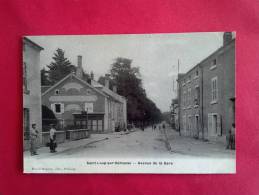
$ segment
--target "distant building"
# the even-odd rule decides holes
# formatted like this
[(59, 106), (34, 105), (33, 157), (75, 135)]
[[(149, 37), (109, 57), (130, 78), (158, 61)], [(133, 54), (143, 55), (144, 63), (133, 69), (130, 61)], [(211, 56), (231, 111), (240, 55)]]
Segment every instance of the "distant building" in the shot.
[(42, 137), (41, 136), (42, 125), (41, 114), (42, 116), (41, 109), (41, 93), (40, 80), (41, 82), (40, 75), (40, 53), (43, 48), (32, 41), (24, 36), (23, 41), (23, 120), (24, 142), (24, 149), (29, 149), (30, 129), (32, 124), (35, 123), (39, 132), (38, 144), (41, 144)]
[(226, 32), (223, 38), (223, 46), (189, 70), (187, 73), (179, 75), (178, 79), (179, 115), (179, 123), (181, 134), (189, 136), (211, 140), (220, 140), (225, 141), (225, 137), (228, 131), (231, 127), (231, 124), (235, 122), (234, 112), (235, 114), (235, 40), (232, 36), (232, 33)]
[(76, 73), (71, 73), (51, 87), (44, 91), (42, 95), (42, 103), (54, 112), (57, 119), (61, 122), (64, 129), (66, 129), (74, 125), (81, 126), (82, 128), (86, 128), (94, 132), (102, 132), (115, 131), (116, 128), (123, 128), (126, 124), (127, 120), (126, 115), (126, 99), (115, 92), (110, 90), (108, 86), (104, 86), (94, 80), (91, 73), (92, 78), (88, 81), (83, 80), (82, 57), (78, 55), (78, 65)]

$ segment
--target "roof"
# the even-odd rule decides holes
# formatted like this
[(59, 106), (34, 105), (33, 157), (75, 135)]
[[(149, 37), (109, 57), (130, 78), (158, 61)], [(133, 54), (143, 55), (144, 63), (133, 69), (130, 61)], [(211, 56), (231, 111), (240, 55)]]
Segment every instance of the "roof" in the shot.
[(41, 93), (43, 93), (52, 86), (41, 86)]
[(127, 99), (126, 98), (116, 93), (104, 86), (100, 87), (99, 87), (103, 92), (117, 101), (122, 102), (120, 103), (125, 103), (123, 102)]
[(92, 86), (83, 80), (77, 77), (74, 73), (70, 73), (58, 82), (49, 88), (44, 92), (43, 91), (42, 96), (46, 95), (46, 94), (59, 85), (66, 80), (71, 77), (73, 77), (79, 81), (81, 82), (88, 87), (92, 89), (98, 93), (106, 97), (107, 97), (107, 95), (98, 89)]
[(34, 47), (39, 50), (44, 50), (44, 48), (40, 46), (28, 38), (27, 37), (23, 37), (23, 41), (33, 46)]
[(110, 97), (116, 100), (117, 101), (122, 102), (123, 104), (123, 102), (126, 98), (114, 92), (108, 88), (104, 86), (98, 82), (94, 80), (91, 80), (91, 84), (96, 88), (100, 90), (106, 94)]

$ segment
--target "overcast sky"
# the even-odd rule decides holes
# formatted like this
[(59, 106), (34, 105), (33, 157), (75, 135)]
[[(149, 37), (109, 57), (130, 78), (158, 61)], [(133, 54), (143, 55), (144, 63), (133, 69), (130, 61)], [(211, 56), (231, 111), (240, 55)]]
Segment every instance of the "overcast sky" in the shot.
[(169, 111), (171, 100), (175, 95), (175, 91), (173, 91), (173, 80), (175, 80), (177, 73), (177, 61), (180, 60), (180, 72), (183, 73), (187, 71), (218, 48), (222, 46), (222, 39), (223, 33), (187, 33), (183, 34), (154, 34), (110, 35), (98, 35), (76, 36), (30, 36), (29, 38), (44, 48), (41, 54), (41, 66), (43, 67), (49, 64), (52, 60), (53, 54), (58, 47), (65, 51), (65, 56), (70, 60), (72, 64), (77, 65), (77, 55), (83, 55), (83, 67), (86, 73), (93, 71), (95, 76), (95, 80), (98, 80), (99, 76), (103, 75), (108, 72), (114, 59), (118, 57), (123, 57), (133, 59), (132, 66), (136, 66), (140, 67), (140, 71), (145, 89), (149, 98), (153, 100), (161, 111)]

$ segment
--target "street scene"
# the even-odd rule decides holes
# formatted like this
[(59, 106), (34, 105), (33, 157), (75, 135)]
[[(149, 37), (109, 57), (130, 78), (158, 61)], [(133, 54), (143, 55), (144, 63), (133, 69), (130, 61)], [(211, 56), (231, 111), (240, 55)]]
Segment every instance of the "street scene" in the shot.
[[(116, 159), (127, 160), (137, 166), (133, 159), (152, 159), (153, 165), (142, 169), (129, 167), (117, 168), (119, 173), (131, 172), (154, 173), (235, 173), (235, 139), (236, 135), (235, 122), (235, 32), (212, 32), (205, 33), (120, 35), (62, 36), (31, 36), (23, 38), (23, 131), (24, 169), (26, 173), (33, 173), (37, 170), (48, 172), (51, 165), (70, 165), (91, 159), (98, 161)], [(81, 164), (72, 168), (78, 173), (90, 173), (101, 172), (101, 167), (83, 169)], [(154, 168), (163, 158), (172, 167)], [(113, 172), (115, 168), (104, 167), (106, 172)], [(183, 160), (182, 167), (179, 159)]]
[(225, 148), (222, 144), (215, 142), (201, 142), (198, 140), (186, 137), (180, 137), (176, 131), (172, 131), (168, 126), (166, 129), (166, 137), (164, 130), (154, 130), (150, 127), (148, 127), (143, 131), (139, 129), (130, 132), (102, 134), (95, 134), (90, 138), (72, 142), (67, 142), (60, 145), (57, 153), (51, 154), (47, 147), (43, 147), (38, 150), (41, 155), (31, 157), (28, 150), (25, 155), (26, 155), (28, 159), (33, 158), (41, 159), (56, 158), (80, 158), (84, 156), (95, 158), (109, 157), (110, 158), (119, 156), (124, 158), (139, 157), (148, 157), (162, 158), (170, 156), (173, 158), (190, 158), (188, 159), (197, 158), (235, 158), (235, 152), (232, 150), (225, 150)]

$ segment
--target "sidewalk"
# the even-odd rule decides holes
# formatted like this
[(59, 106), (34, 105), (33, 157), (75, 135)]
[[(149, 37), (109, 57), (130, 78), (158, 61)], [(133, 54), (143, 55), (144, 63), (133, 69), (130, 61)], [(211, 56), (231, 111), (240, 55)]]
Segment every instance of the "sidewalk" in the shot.
[[(226, 150), (225, 147), (226, 147), (224, 144), (216, 142), (204, 141), (199, 139), (195, 139), (191, 137), (181, 136), (179, 136), (179, 132), (176, 131), (172, 129), (166, 129), (167, 137), (169, 144), (172, 153), (176, 153), (184, 155), (198, 156), (202, 157), (223, 158), (235, 158), (235, 150)], [(165, 136), (164, 139), (166, 139)]]
[(37, 151), (38, 155), (32, 156), (31, 157), (30, 151), (24, 151), (24, 158), (31, 158), (36, 159), (47, 158), (56, 155), (68, 152), (71, 150), (82, 148), (86, 147), (97, 142), (101, 142), (115, 137), (134, 132), (135, 130), (134, 131), (124, 132), (115, 132), (104, 134), (91, 134), (90, 138), (83, 139), (79, 140), (71, 141), (66, 141), (63, 143), (58, 144), (56, 151), (58, 152), (54, 153), (50, 153), (50, 151), (49, 147), (44, 147), (44, 146), (37, 149)]

